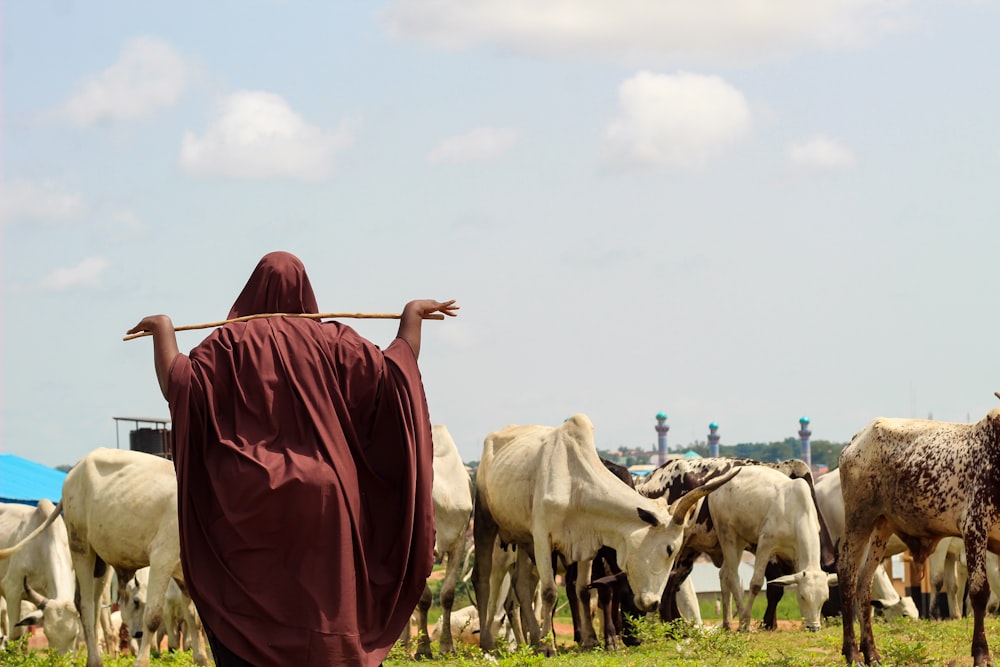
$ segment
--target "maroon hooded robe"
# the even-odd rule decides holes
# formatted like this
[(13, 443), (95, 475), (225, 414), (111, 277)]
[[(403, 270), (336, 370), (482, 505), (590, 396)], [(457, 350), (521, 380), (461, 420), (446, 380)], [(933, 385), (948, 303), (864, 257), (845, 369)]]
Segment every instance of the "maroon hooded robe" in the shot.
[[(186, 584), (205, 624), (225, 647), (259, 667), (354, 665), (378, 665), (401, 634), (431, 572), (434, 535), (431, 493), (433, 449), (427, 407), (416, 360), (407, 342), (397, 338), (384, 352), (347, 326), (300, 318), (271, 317), (226, 325), (211, 334), (187, 356), (178, 355), (170, 370), (168, 389), (178, 483), (181, 551)], [(230, 318), (259, 313), (317, 313), (316, 300), (300, 260), (287, 253), (271, 253), (261, 260), (232, 309)]]

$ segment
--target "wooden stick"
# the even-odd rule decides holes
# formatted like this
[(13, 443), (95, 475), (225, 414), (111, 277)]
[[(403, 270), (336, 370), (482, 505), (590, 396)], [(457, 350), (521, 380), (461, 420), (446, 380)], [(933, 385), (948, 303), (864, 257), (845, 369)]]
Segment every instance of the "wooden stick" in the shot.
[[(190, 325), (185, 325), (174, 327), (174, 331), (183, 331), (218, 327), (230, 323), (243, 322), (260, 318), (281, 317), (315, 319), (330, 319), (341, 318), (364, 319), (400, 319), (402, 314), (394, 313), (348, 313), (277, 313), (255, 314), (214, 322)], [(152, 335), (152, 332), (145, 331), (123, 336), (124, 341)], [(422, 319), (443, 320), (445, 316), (441, 313), (433, 313)]]

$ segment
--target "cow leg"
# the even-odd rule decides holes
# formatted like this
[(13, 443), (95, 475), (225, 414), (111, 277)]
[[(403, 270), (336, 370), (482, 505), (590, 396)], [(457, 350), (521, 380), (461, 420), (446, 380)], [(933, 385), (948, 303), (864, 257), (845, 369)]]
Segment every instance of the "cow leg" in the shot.
[(749, 584), (748, 594), (741, 607), (739, 630), (749, 632), (751, 628), (751, 624), (754, 601), (761, 590), (765, 579), (765, 573), (773, 548), (772, 541), (766, 538), (761, 538), (757, 546), (754, 569)]
[(597, 591), (597, 605), (601, 615), (601, 620), (603, 643), (604, 649), (610, 651), (618, 649), (617, 635), (620, 625), (615, 619), (615, 604), (613, 600), (612, 584), (602, 584), (596, 585)]
[[(541, 648), (546, 654), (550, 654), (542, 645), (548, 638), (552, 628), (551, 623), (552, 608), (556, 598), (556, 589), (550, 559), (542, 558), (537, 561), (539, 573), (537, 579), (533, 571), (531, 560), (526, 548), (520, 548), (517, 555), (514, 580), (514, 588), (520, 609), (520, 617), (522, 626), (529, 644)], [(535, 593), (539, 581), (543, 581), (542, 618), (542, 626), (536, 614)], [(550, 586), (550, 604), (546, 607), (544, 585)], [(547, 571), (548, 580), (542, 578), (542, 571)]]
[(192, 600), (187, 596), (185, 613), (186, 625), (185, 636), (190, 638), (191, 647), (193, 659), (196, 664), (202, 666), (208, 665), (209, 661), (205, 642), (203, 636), (203, 626), (196, 608)]
[(974, 617), (974, 624), (971, 651), (975, 666), (979, 667), (991, 664), (990, 655), (984, 627), (985, 610), (990, 597), (990, 588), (986, 573), (986, 536), (983, 531), (985, 525), (992, 525), (992, 521), (986, 524), (983, 517), (977, 517), (976, 523), (968, 521), (965, 526), (965, 538), (966, 558), (969, 575), (970, 600)]
[[(965, 593), (965, 582), (960, 574), (959, 554), (949, 552), (946, 557), (943, 575), (943, 582), (947, 600), (947, 617), (953, 619), (961, 618)], [(964, 579), (968, 579), (967, 574)]]
[[(541, 587), (542, 622), (538, 638), (538, 651), (548, 657), (555, 655), (556, 649), (553, 631), (553, 614), (558, 595), (558, 590), (555, 582), (551, 559), (543, 556), (551, 553), (551, 547), (539, 534), (534, 541), (536, 554), (543, 554), (542, 558), (536, 558), (535, 562), (538, 572), (538, 580)], [(522, 594), (523, 586), (521, 580), (527, 578), (522, 576), (526, 569), (525, 564), (529, 559), (524, 556), (519, 556), (518, 563), (518, 591), (521, 604), (525, 604), (525, 598)], [(531, 622), (536, 623), (532, 613)], [(528, 636), (532, 636), (530, 628)]]
[[(944, 539), (939, 543), (937, 548), (931, 553), (927, 560), (929, 570), (930, 590), (932, 596), (931, 609), (931, 618), (950, 618), (950, 605), (947, 600), (947, 576), (946, 571), (949, 565), (947, 554), (947, 545), (950, 539)], [(944, 593), (942, 602), (942, 589)]]
[(74, 541), (71, 535), (71, 554), (80, 592), (80, 613), (87, 650), (87, 660), (86, 667), (104, 667), (96, 636), (97, 624), (97, 614), (106, 578), (110, 576), (110, 571), (105, 565), (98, 579), (97, 572), (99, 560), (97, 554), (86, 545), (84, 540)]
[(605, 650), (616, 650), (618, 646), (617, 636), (621, 629), (620, 605), (616, 595), (618, 588), (618, 581), (608, 583), (596, 584), (592, 582), (613, 574), (609, 563), (600, 551), (591, 566), (591, 583), (587, 589), (596, 587), (597, 591), (598, 608), (600, 609), (603, 640)]
[[(573, 629), (573, 639), (578, 645), (582, 643), (582, 635), (579, 600), (579, 591), (577, 587), (578, 573), (580, 566), (577, 562), (566, 564), (565, 571), (564, 581), (567, 597), (567, 601), (571, 614)], [(555, 569), (557, 555), (553, 553), (553, 568)]]
[[(515, 640), (519, 645), (526, 643), (520, 620), (520, 609), (516, 594), (513, 590), (516, 573), (514, 569), (516, 561), (516, 553), (504, 551), (497, 545), (493, 552), (489, 581), (489, 602), (487, 610), (491, 635), (495, 638), (496, 634), (500, 627), (502, 616), (505, 612), (515, 634)], [(481, 629), (483, 621), (479, 620)]]
[[(767, 586), (766, 591), (767, 606), (763, 617), (762, 624), (763, 629), (768, 630), (777, 630), (777, 607), (784, 594), (784, 586)], [(765, 578), (769, 581), (775, 578), (792, 573), (780, 561), (778, 562), (768, 562), (765, 571)]]
[(166, 592), (171, 576), (170, 570), (162, 563), (152, 562), (150, 566), (147, 588), (147, 601), (143, 616), (142, 636), (140, 641), (139, 652), (133, 667), (148, 667), (152, 648), (157, 635), (157, 631), (163, 622), (163, 606)]
[(842, 652), (849, 667), (856, 664), (863, 665), (860, 655), (854, 624), (859, 595), (858, 586), (859, 581), (858, 572), (866, 551), (873, 526), (874, 519), (863, 515), (867, 507), (861, 507), (857, 512), (846, 517), (846, 529), (840, 545), (840, 551), (837, 563), (838, 585), (841, 599), (842, 625), (843, 631)]
[(451, 627), (451, 619), (459, 570), (461, 563), (461, 554), (464, 538), (464, 534), (461, 541), (459, 541), (448, 550), (446, 558), (446, 573), (440, 591), (440, 597), (442, 608), (442, 628), (439, 640), (439, 651), (443, 654), (454, 653), (454, 645)]
[(494, 519), (485, 508), (485, 503), (482, 498), (478, 498), (475, 504), (475, 515), (473, 528), (475, 552), (478, 556), (474, 562), (472, 578), (474, 583), (477, 609), (480, 621), (480, 646), (482, 651), (492, 651), (495, 647), (493, 620), (498, 601), (490, 599), (493, 564), (497, 542), (498, 530)]
[(661, 621), (668, 622), (682, 617), (677, 602), (676, 597), (681, 586), (688, 577), (693, 569), (693, 564), (697, 554), (689, 549), (683, 549), (676, 561), (668, 578), (659, 609), (659, 616)]
[(428, 630), (428, 612), (432, 602), (432, 594), (429, 586), (426, 584), (417, 605), (417, 630), (418, 634), (417, 641), (417, 647), (415, 651), (415, 656), (419, 658), (428, 658), (432, 657), (431, 645)]
[(573, 585), (576, 593), (577, 614), (580, 631), (579, 645), (586, 649), (591, 649), (598, 645), (594, 628), (591, 604), (591, 595), (589, 587), (593, 560), (582, 560), (577, 563), (577, 578)]
[(528, 644), (521, 619), (521, 610), (516, 594), (511, 585), (510, 576), (504, 578), (504, 585), (502, 588), (502, 592), (498, 599), (503, 601), (503, 607), (509, 629), (507, 633), (507, 640), (512, 634), (516, 646), (523, 646)]
[(109, 575), (102, 590), (98, 618), (105, 640), (106, 652), (113, 658), (117, 657), (119, 653), (119, 643), (113, 629), (111, 618), (111, 603), (110, 590), (111, 578)]
[(729, 631), (732, 618), (732, 602), (736, 602), (737, 611), (741, 613), (743, 600), (742, 585), (739, 578), (738, 565), (741, 559), (742, 549), (735, 547), (724, 551), (723, 562), (719, 572), (720, 576), (720, 586), (722, 598), (722, 628)]
[(893, 532), (892, 528), (884, 518), (880, 518), (876, 521), (868, 543), (868, 552), (858, 573), (858, 578), (856, 583), (857, 601), (857, 612), (859, 617), (860, 635), (860, 650), (868, 665), (881, 664), (881, 658), (875, 643), (872, 626), (873, 611), (872, 598), (872, 585), (875, 572), (883, 560), (887, 543)]
[(681, 585), (675, 597), (677, 604), (678, 610), (684, 618), (692, 622), (694, 625), (699, 627), (703, 625), (697, 593), (694, 587), (693, 581), (689, 576)]
[(17, 639), (26, 631), (26, 627), (17, 625), (21, 619), (20, 615), (23, 583), (2, 582), (5, 591), (6, 611), (0, 609), (0, 640), (7, 636), (11, 639)]

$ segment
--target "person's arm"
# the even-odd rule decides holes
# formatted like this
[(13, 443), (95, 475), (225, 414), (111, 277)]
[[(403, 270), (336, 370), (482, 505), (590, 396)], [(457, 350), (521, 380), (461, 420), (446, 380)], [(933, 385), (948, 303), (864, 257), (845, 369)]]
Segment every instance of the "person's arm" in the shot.
[(456, 311), (461, 307), (455, 305), (455, 300), (440, 302), (433, 300), (415, 300), (406, 304), (401, 315), (397, 338), (401, 338), (409, 344), (413, 352), (415, 358), (419, 358), (422, 320), (433, 313), (440, 312), (447, 316), (453, 317), (457, 315)]
[(171, 364), (179, 353), (177, 344), (176, 335), (171, 319), (165, 315), (152, 315), (144, 318), (135, 326), (126, 333), (131, 334), (147, 331), (152, 333), (154, 353), (154, 366), (160, 388), (165, 400), (168, 396), (168, 381)]

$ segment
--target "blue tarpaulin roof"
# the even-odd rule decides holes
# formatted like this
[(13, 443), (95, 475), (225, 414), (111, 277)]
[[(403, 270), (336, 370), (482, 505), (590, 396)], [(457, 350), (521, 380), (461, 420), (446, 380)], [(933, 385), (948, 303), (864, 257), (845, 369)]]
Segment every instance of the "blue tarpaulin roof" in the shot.
[(0, 502), (15, 502), (36, 506), (39, 499), (46, 498), (57, 504), (61, 497), (63, 483), (66, 473), (12, 454), (0, 453)]

